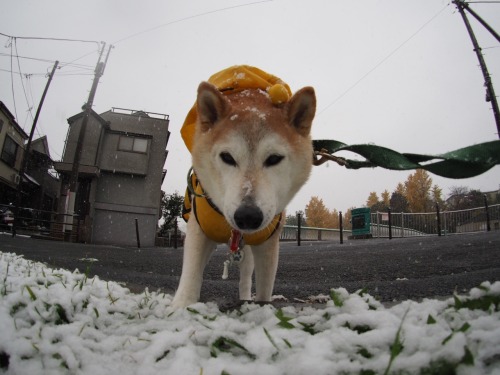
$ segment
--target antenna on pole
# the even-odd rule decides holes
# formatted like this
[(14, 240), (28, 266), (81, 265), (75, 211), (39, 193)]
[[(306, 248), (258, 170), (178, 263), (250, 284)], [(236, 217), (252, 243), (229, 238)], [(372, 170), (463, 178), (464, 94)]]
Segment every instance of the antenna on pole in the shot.
[(469, 11), (496, 39), (500, 41), (499, 35), (483, 20), (474, 12), (470, 9), (468, 4), (463, 0), (453, 0), (453, 2), (456, 6), (462, 17), (474, 47), (483, 75), (485, 82), (484, 84), (486, 88), (486, 101), (491, 103), (496, 124), (498, 137), (500, 138), (500, 111), (490, 75), (487, 68), (482, 52), (468, 19), (464, 10)]

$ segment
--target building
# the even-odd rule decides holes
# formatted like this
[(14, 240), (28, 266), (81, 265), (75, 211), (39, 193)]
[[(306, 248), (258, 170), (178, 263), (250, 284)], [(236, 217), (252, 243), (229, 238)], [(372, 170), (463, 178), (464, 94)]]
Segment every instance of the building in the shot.
[(489, 204), (500, 204), (500, 189), (492, 191), (488, 192), (485, 192), (483, 193), (486, 197)]
[[(111, 244), (129, 246), (137, 246), (137, 232), (142, 246), (154, 246), (158, 220), (160, 216), (161, 185), (166, 173), (163, 168), (167, 154), (166, 147), (170, 134), (168, 130), (169, 120), (168, 115), (114, 108), (100, 115), (92, 111), (82, 138), (82, 152), (79, 165), (78, 184), (74, 210), (75, 218), (71, 227), (74, 238), (78, 241), (97, 244)], [(55, 163), (55, 168), (60, 174), (62, 179), (58, 212), (68, 214), (68, 192), (70, 179), (84, 113), (84, 111), (68, 119), (69, 128), (62, 160)]]
[(31, 142), (25, 177), (23, 181), (23, 191), (29, 189), (29, 193), (23, 197), (22, 206), (47, 212), (45, 213), (57, 211), (57, 204), (60, 182), (57, 174), (53, 168), (54, 162), (51, 157), (46, 135)]
[(7, 205), (15, 202), (17, 189), (20, 179), (19, 171), (20, 171), (24, 153), (24, 143), (29, 137), (18, 124), (15, 118), (2, 101), (0, 101), (0, 190), (0, 205)]
[(487, 192), (481, 192), (481, 191), (472, 189), (470, 190), (464, 187), (465, 188), (458, 188), (462, 192), (449, 196), (446, 200), (446, 205), (449, 210), (458, 210), (471, 208), (482, 207), (485, 205), (485, 197), (489, 205), (500, 204), (500, 189)]

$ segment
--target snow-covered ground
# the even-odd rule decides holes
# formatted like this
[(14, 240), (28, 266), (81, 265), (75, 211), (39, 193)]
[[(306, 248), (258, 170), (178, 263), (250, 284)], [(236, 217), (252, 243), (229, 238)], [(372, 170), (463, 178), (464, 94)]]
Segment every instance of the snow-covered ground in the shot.
[(14, 254), (0, 252), (0, 373), (17, 374), (216, 374), (417, 374), (500, 374), (500, 281), (493, 284), (486, 282), (465, 296), (456, 296), (445, 301), (431, 299), (420, 302), (409, 301), (387, 308), (370, 296), (361, 292), (350, 294), (342, 288), (330, 291), (331, 298), (323, 308), (303, 308), (289, 307), (278, 309), (270, 305), (246, 304), (234, 311), (220, 312), (215, 304), (196, 304), (187, 309), (172, 311), (168, 308), (173, 296), (154, 292), (135, 294), (116, 283), (86, 277), (85, 272), (49, 269), (45, 264), (32, 262)]

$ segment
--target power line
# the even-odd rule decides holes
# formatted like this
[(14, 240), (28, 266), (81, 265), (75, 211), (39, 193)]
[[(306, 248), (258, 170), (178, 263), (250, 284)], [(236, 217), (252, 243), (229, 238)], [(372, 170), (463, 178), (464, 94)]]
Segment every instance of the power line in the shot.
[[(95, 51), (93, 51), (85, 54), (67, 63), (63, 64), (58, 68), (61, 69), (69, 65), (74, 65), (74, 62), (84, 58), (91, 55), (95, 53)], [(106, 44), (103, 42), (101, 42), (102, 45)], [(99, 47), (97, 52), (99, 53)]]
[[(38, 58), (23, 56), (15, 55), (16, 58), (32, 60), (42, 62), (49, 63), (53, 64), (56, 61), (54, 60)], [(78, 67), (82, 69), (93, 70), (94, 68), (93, 66), (81, 64), (74, 64), (67, 62), (69, 63), (65, 63), (64, 62), (65, 66), (69, 66)], [(2, 53), (0, 53), (0, 56), (6, 57), (10, 57), (10, 54)]]
[(201, 13), (185, 17), (172, 21), (141, 31), (130, 35), (116, 41), (112, 43), (114, 45), (142, 34), (146, 33), (165, 27), (188, 20), (193, 19), (220, 12), (233, 9), (255, 5), (263, 3), (271, 2), (274, 0), (262, 0), (258, 1), (222, 8), (217, 9)]
[[(29, 102), (24, 82), (22, 75), (20, 63), (19, 58), (17, 58), (17, 62), (19, 73), (21, 84), (28, 109), (28, 111), (31, 116), (31, 117), (33, 121), (33, 117), (31, 113), (31, 109), (32, 107)], [(17, 41), (15, 39), (14, 41), (14, 46), (16, 51), (16, 55), (18, 55), (17, 45)], [(24, 126), (25, 124), (23, 124), (23, 129), (24, 131)], [(26, 119), (25, 122), (26, 123)]]
[[(19, 117), (17, 111), (16, 97), (14, 87), (14, 72), (13, 61), (16, 56), (17, 60), (18, 73), (21, 79), (21, 83), (28, 108), (30, 108), (29, 102), (24, 85), (21, 69), (21, 65), (19, 59), (19, 54), (17, 50), (17, 40), (20, 39), (29, 40), (27, 39), (38, 40), (42, 40), (64, 42), (94, 43), (100, 44), (95, 41), (77, 39), (59, 38), (30, 37), (16, 36), (7, 34), (0, 32), (0, 35), (7, 37), (9, 40), (6, 47), (10, 47), (10, 66), (11, 82), (12, 100), (14, 107), (14, 111), (17, 120)], [(16, 54), (14, 56), (13, 47), (13, 43), (16, 50)]]
[(372, 68), (360, 78), (352, 85), (335, 99), (320, 111), (317, 115), (320, 115), (332, 106), (342, 98), (353, 89), (373, 72), (388, 60), (406, 44), (425, 28), (429, 24), (443, 12), (449, 5), (448, 3), (440, 10), (430, 19), (426, 22), (417, 30), (409, 37), (392, 51)]
[(3, 33), (0, 32), (0, 35), (14, 39), (35, 40), (57, 41), (70, 42), (92, 43), (100, 44), (99, 43), (98, 41), (84, 40), (75, 39), (61, 38), (40, 37), (32, 37), (14, 36)]
[(31, 74), (25, 74), (26, 79), (27, 83), (28, 90), (30, 94), (32, 104), (33, 102), (34, 104), (33, 92), (31, 82)]
[(10, 44), (11, 55), (10, 59), (11, 77), (11, 89), (13, 102), (15, 115), (16, 115), (16, 119), (18, 119), (16, 102), (15, 97), (14, 83), (13, 68), (13, 58), (12, 45), (12, 41)]
[[(101, 42), (90, 40), (73, 39), (65, 38), (60, 38), (38, 37), (30, 37), (14, 36), (0, 32), (0, 35), (7, 37), (13, 40), (17, 39), (30, 40), (42, 40), (49, 41), (70, 42), (91, 43), (99, 45)], [(60, 65), (58, 69), (62, 69), (64, 67), (68, 65), (73, 65), (74, 62), (79, 60), (94, 53), (95, 51), (84, 55), (68, 63)]]
[[(59, 72), (56, 74), (58, 77), (77, 76), (91, 76), (94, 74), (91, 72), (83, 73), (85, 72), (78, 73), (77, 71), (73, 71), (71, 72), (67, 72), (63, 73)], [(4, 72), (16, 74), (21, 74), (25, 75), (27, 74), (25, 73), (20, 73), (19, 71), (15, 71), (7, 69), (1, 69), (0, 67), (0, 72)], [(26, 75), (34, 76), (39, 76), (46, 77), (47, 73), (45, 72), (43, 73), (29, 73)]]
[[(31, 82), (31, 74), (25, 74), (26, 79), (27, 83), (28, 92), (29, 92), (31, 98), (31, 102), (34, 103), (33, 92)], [(35, 130), (36, 130), (37, 133), (39, 138), (46, 135), (47, 133), (44, 129), (41, 123), (40, 123)], [(49, 149), (51, 153), (56, 155), (59, 159), (62, 156), (52, 148), (50, 144), (48, 144)]]
[[(274, 0), (262, 0), (249, 3), (232, 6), (227, 7), (201, 13), (185, 17), (172, 21), (138, 32), (122, 38), (110, 44), (115, 45), (122, 42), (137, 36), (143, 34), (165, 27), (188, 20), (193, 19), (220, 12), (228, 10), (233, 9), (250, 6), (263, 3), (271, 2)], [(90, 52), (70, 62), (72, 63), (90, 55), (96, 52)], [(69, 64), (61, 64), (60, 68), (61, 68)], [(2, 35), (6, 35), (1, 33), (0, 33)]]

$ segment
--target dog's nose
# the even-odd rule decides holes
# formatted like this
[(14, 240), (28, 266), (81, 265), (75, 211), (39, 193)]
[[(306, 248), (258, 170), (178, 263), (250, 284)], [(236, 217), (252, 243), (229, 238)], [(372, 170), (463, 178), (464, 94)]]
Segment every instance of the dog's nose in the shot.
[(236, 211), (234, 215), (234, 219), (239, 229), (244, 230), (251, 230), (256, 229), (262, 224), (263, 218), (263, 213), (258, 207), (254, 206), (246, 205), (241, 205)]

